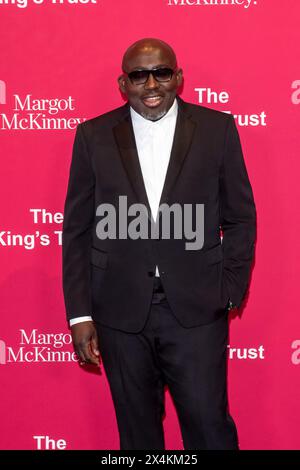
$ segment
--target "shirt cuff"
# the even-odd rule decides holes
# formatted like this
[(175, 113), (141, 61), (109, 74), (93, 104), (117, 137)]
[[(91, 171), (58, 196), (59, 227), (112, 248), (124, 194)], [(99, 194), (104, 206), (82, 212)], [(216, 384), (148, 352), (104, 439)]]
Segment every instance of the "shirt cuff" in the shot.
[(72, 326), (78, 323), (84, 322), (87, 321), (93, 321), (92, 317), (90, 316), (80, 316), (82, 317), (77, 317), (69, 320), (70, 327), (71, 326)]

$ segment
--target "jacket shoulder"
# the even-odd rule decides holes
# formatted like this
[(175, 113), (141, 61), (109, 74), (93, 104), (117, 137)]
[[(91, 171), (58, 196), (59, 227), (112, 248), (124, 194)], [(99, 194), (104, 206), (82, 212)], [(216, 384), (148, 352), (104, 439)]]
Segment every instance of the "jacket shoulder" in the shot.
[(83, 121), (80, 125), (84, 130), (88, 132), (92, 132), (99, 129), (110, 128), (117, 124), (117, 122), (121, 119), (128, 113), (129, 109), (126, 102), (126, 104), (97, 116)]
[(184, 107), (190, 114), (194, 119), (204, 119), (219, 122), (227, 123), (234, 118), (231, 113), (227, 113), (217, 110), (201, 105), (188, 102), (184, 101)]

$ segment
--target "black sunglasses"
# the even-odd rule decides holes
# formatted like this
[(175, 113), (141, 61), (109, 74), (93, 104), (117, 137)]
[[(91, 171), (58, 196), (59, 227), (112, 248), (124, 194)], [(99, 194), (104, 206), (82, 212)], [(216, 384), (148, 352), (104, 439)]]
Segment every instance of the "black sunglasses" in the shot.
[(148, 81), (150, 74), (154, 77), (156, 81), (161, 82), (167, 82), (171, 80), (175, 71), (170, 68), (159, 68), (155, 69), (146, 70), (148, 69), (133, 71), (127, 74), (132, 84), (137, 85), (144, 84)]

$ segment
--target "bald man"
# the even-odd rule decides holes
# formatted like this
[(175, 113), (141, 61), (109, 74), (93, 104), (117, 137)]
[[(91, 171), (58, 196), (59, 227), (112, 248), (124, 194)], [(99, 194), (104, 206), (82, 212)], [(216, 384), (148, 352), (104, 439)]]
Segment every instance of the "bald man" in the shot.
[[(247, 291), (256, 238), (256, 209), (237, 130), (232, 116), (185, 102), (177, 95), (182, 82), (182, 70), (178, 67), (175, 52), (166, 42), (153, 38), (145, 38), (131, 45), (124, 54), (121, 74), (118, 79), (119, 89), (127, 99), (126, 104), (112, 111), (77, 125), (64, 212), (63, 237), (63, 285), (67, 316), (71, 328), (74, 347), (81, 365), (103, 363), (109, 384), (116, 413), (121, 449), (164, 449), (164, 390), (168, 387), (178, 414), (184, 449), (239, 449), (236, 426), (228, 411), (226, 375), (226, 360), (229, 309), (240, 307)], [(169, 224), (167, 236), (162, 230), (165, 213), (161, 207), (169, 208)], [(195, 243), (191, 243), (189, 223), (196, 222)]]

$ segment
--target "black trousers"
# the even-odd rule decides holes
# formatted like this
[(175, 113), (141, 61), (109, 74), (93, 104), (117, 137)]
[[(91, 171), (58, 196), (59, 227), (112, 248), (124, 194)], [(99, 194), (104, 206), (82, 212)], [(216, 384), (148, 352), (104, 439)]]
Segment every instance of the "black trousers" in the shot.
[(221, 318), (210, 324), (186, 329), (180, 325), (171, 310), (163, 291), (160, 279), (156, 278), (151, 308), (145, 327), (140, 333), (129, 333), (96, 324), (102, 361), (109, 384), (115, 409), (119, 433), (121, 450), (154, 449), (165, 449), (162, 419), (164, 414), (164, 386), (168, 386), (177, 412), (182, 436), (184, 449), (238, 449), (237, 433), (235, 423), (228, 412), (227, 391), (227, 358), (228, 316), (226, 311)]

